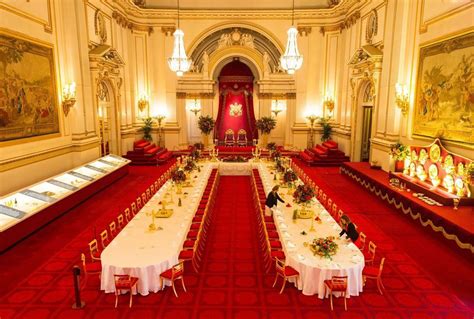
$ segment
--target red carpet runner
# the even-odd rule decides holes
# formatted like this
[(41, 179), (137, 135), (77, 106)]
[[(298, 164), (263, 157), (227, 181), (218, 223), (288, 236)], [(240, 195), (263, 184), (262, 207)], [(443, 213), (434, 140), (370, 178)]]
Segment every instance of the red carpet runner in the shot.
[[(335, 312), (330, 311), (328, 300), (321, 300), (313, 296), (304, 296), (291, 285), (287, 285), (284, 293), (280, 295), (277, 288), (272, 288), (273, 274), (264, 275), (258, 244), (251, 200), (249, 177), (222, 177), (215, 207), (216, 211), (214, 223), (211, 227), (200, 273), (195, 275), (187, 266), (185, 280), (189, 292), (185, 293), (178, 285), (179, 298), (175, 298), (170, 287), (161, 292), (144, 297), (135, 295), (133, 308), (129, 309), (125, 297), (121, 298), (118, 309), (114, 309), (114, 295), (99, 292), (99, 280), (91, 277), (87, 286), (82, 293), (87, 306), (82, 310), (71, 310), (72, 296), (70, 266), (77, 262), (78, 253), (90, 237), (90, 231), (85, 231), (68, 243), (68, 234), (62, 233), (56, 237), (53, 233), (43, 246), (55, 245), (57, 251), (49, 252), (46, 258), (36, 259), (33, 265), (27, 265), (24, 261), (12, 266), (2, 255), (2, 268), (21, 268), (13, 272), (17, 281), (9, 280), (11, 289), (0, 298), (0, 315), (1, 319), (12, 318), (161, 318), (207, 318), (211, 319), (228, 318), (263, 319), (286, 318), (294, 319), (311, 318), (378, 318), (382, 319), (429, 318), (472, 318), (472, 312), (453, 295), (447, 292), (429, 276), (425, 274), (417, 263), (397, 248), (391, 239), (384, 235), (375, 239), (390, 261), (385, 270), (384, 283), (388, 292), (383, 296), (379, 295), (372, 283), (368, 283), (361, 297), (353, 297), (348, 302), (348, 311), (345, 313), (341, 298), (335, 298)], [(88, 206), (112, 204), (110, 199), (98, 196), (83, 204)], [(89, 228), (93, 223), (84, 221), (84, 228)], [(104, 192), (115, 188), (120, 181)], [(58, 247), (57, 241), (61, 242), (64, 248)], [(365, 230), (366, 225), (361, 223), (361, 227)], [(96, 202), (101, 198), (105, 203)]]

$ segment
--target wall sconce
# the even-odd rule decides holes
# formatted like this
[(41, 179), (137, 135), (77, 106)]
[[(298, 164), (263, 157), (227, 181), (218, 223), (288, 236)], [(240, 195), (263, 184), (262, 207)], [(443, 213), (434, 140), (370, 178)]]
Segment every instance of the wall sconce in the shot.
[(140, 111), (141, 112), (142, 112), (148, 107), (149, 103), (148, 96), (146, 94), (142, 93), (139, 98), (138, 103), (138, 107)]
[(271, 111), (275, 116), (276, 117), (277, 117), (279, 113), (283, 111), (283, 106), (285, 101), (276, 99), (277, 100), (272, 100)]
[(408, 111), (409, 107), (409, 96), (408, 87), (397, 82), (396, 87), (396, 102), (395, 100), (396, 105), (400, 108), (403, 115), (406, 115)]
[(65, 84), (63, 88), (62, 99), (62, 105), (65, 116), (67, 116), (69, 112), (71, 107), (73, 107), (76, 102), (76, 86), (75, 82), (72, 82), (68, 84)]
[(190, 105), (188, 109), (196, 116), (201, 111), (201, 107), (200, 100), (199, 101), (196, 97)]
[(328, 95), (326, 95), (326, 96), (323, 103), (324, 107), (330, 112), (328, 113), (332, 113), (334, 109), (335, 103), (332, 97)]

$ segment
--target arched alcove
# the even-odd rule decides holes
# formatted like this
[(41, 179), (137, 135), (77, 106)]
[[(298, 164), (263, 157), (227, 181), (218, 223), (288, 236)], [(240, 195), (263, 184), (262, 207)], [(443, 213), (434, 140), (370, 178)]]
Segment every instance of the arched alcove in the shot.
[(257, 139), (257, 131), (255, 125), (255, 119), (253, 95), (254, 87), (254, 74), (248, 65), (240, 61), (239, 57), (234, 59), (222, 67), (218, 77), (219, 101), (218, 111), (216, 120), (215, 137), (219, 145), (236, 146), (244, 146), (251, 145), (254, 139)]

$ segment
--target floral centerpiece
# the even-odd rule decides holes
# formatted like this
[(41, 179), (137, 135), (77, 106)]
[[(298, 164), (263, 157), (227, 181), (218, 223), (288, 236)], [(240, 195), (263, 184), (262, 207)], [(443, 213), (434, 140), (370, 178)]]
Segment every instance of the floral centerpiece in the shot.
[(224, 162), (247, 162), (248, 160), (247, 158), (239, 155), (233, 155), (225, 157), (223, 159)]
[(337, 243), (333, 240), (336, 239), (332, 236), (329, 236), (325, 238), (320, 238), (314, 239), (310, 245), (310, 249), (312, 250), (314, 255), (319, 255), (326, 258), (331, 259), (334, 254), (336, 254), (338, 247)]
[(177, 184), (179, 184), (185, 181), (186, 179), (186, 175), (184, 171), (182, 169), (178, 168), (173, 171), (172, 171), (171, 175), (171, 179)]
[(287, 169), (283, 176), (283, 178), (284, 182), (289, 184), (297, 180), (298, 178), (295, 172), (291, 169)]
[(276, 150), (272, 151), (271, 156), (271, 158), (275, 161), (281, 158), (281, 154), (278, 150), (274, 149)]
[(201, 150), (200, 150), (196, 148), (190, 153), (190, 157), (194, 160), (198, 160), (201, 156)]
[(184, 169), (186, 172), (190, 172), (197, 168), (196, 164), (194, 160), (188, 160), (185, 166), (184, 165)]
[(276, 144), (275, 142), (271, 142), (267, 144), (267, 149), (273, 151), (277, 150), (276, 149)]
[(307, 185), (298, 185), (296, 189), (294, 193), (293, 192), (294, 201), (299, 204), (305, 204), (311, 202), (315, 195), (313, 189), (311, 188)]
[(282, 164), (282, 162), (280, 158), (277, 158), (275, 162), (276, 162), (276, 167), (277, 171), (283, 172), (285, 171), (285, 167)]

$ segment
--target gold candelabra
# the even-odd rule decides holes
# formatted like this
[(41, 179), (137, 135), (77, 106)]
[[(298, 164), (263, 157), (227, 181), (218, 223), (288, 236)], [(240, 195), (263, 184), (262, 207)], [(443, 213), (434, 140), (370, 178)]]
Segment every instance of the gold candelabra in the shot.
[(253, 151), (252, 149), (252, 154), (254, 158), (255, 161), (258, 162), (260, 158), (261, 154), (261, 148), (260, 150), (258, 146), (257, 145)]
[(310, 122), (310, 142), (309, 140), (310, 147), (311, 149), (314, 145), (314, 125), (315, 121), (319, 118), (315, 115), (309, 115), (306, 117)]
[(214, 162), (218, 161), (218, 157), (219, 151), (217, 148), (212, 148), (210, 152), (211, 160), (213, 162)]

